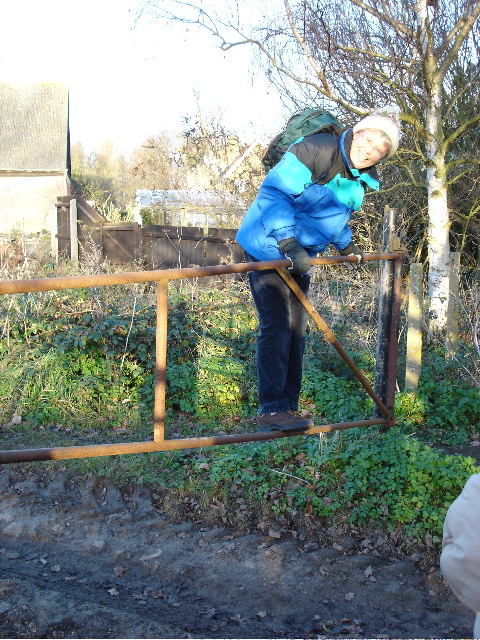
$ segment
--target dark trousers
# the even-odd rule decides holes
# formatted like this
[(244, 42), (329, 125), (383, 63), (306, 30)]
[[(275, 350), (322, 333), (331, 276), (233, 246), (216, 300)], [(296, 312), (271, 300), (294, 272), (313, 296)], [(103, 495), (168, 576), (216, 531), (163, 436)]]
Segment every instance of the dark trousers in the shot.
[[(259, 414), (297, 410), (302, 380), (303, 360), (305, 345), (305, 337), (308, 315), (304, 307), (275, 269), (248, 272), (251, 291), (256, 306), (259, 323), (259, 333), (257, 341), (257, 365), (259, 408)], [(310, 282), (310, 275), (293, 276), (301, 289), (306, 295)], [(257, 260), (246, 253), (246, 262), (252, 262)]]

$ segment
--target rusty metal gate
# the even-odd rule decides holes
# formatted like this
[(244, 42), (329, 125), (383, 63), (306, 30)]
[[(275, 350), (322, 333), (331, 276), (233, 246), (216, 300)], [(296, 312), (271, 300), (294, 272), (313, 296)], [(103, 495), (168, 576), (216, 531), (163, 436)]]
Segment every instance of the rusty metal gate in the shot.
[[(392, 300), (388, 342), (389, 364), (386, 374), (385, 396), (382, 400), (356, 366), (322, 318), (302, 292), (285, 268), (291, 264), (288, 259), (260, 262), (164, 270), (9, 281), (0, 281), (0, 294), (12, 294), (152, 282), (157, 282), (157, 304), (155, 357), (156, 365), (153, 425), (153, 440), (137, 442), (0, 451), (0, 463), (24, 462), (93, 457), (196, 448), (313, 434), (364, 426), (377, 425), (387, 428), (394, 424), (394, 399), (398, 352), (397, 331), (401, 292), (401, 269), (403, 254), (400, 250), (391, 253), (365, 254), (365, 261), (385, 260), (394, 261), (391, 295)], [(165, 440), (168, 290), (168, 281), (270, 269), (276, 269), (298, 297), (328, 341), (344, 360), (369, 396), (373, 399), (380, 418), (310, 427), (307, 431), (289, 433), (280, 431)], [(341, 262), (353, 262), (357, 257), (332, 256), (312, 259), (312, 265), (337, 264)]]

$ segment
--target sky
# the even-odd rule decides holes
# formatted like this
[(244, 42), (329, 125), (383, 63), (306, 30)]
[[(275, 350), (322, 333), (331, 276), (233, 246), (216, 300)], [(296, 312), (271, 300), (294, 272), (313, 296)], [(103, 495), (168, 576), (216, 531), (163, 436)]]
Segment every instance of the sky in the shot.
[(70, 135), (72, 144), (80, 141), (87, 152), (97, 149), (108, 139), (119, 152), (127, 156), (147, 138), (162, 131), (180, 131), (183, 117), (196, 114), (197, 102), (205, 118), (221, 114), (222, 125), (241, 136), (243, 142), (251, 142), (259, 135), (273, 136), (284, 122), (285, 116), (279, 97), (260, 72), (252, 70), (250, 47), (237, 47), (225, 53), (220, 50), (211, 36), (191, 28), (170, 27), (159, 21), (146, 17), (136, 20), (139, 0), (0, 0), (0, 79), (11, 82), (62, 82), (69, 90)]

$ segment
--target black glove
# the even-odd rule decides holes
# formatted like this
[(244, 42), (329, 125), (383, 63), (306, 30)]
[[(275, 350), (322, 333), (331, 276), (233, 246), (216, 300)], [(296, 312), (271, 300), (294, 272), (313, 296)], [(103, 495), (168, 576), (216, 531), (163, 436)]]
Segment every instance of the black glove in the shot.
[(364, 254), (362, 250), (358, 246), (351, 242), (346, 248), (339, 250), (340, 255), (345, 256), (355, 255), (357, 258), (357, 262), (350, 262), (342, 263), (350, 270), (355, 270), (359, 268), (364, 261)]
[(294, 237), (290, 237), (290, 238), (279, 241), (278, 246), (281, 252), (285, 254), (293, 264), (288, 269), (292, 275), (300, 275), (308, 273), (311, 267), (311, 262), (310, 257), (306, 251), (302, 248)]

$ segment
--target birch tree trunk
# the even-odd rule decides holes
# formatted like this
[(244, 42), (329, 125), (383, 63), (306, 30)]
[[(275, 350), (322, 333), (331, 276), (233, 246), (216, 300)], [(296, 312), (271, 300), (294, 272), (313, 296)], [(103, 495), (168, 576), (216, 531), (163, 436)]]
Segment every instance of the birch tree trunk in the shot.
[(449, 238), (450, 220), (447, 198), (447, 180), (441, 116), (441, 84), (433, 53), (430, 49), (431, 39), (425, 0), (421, 0), (417, 5), (424, 5), (419, 9), (420, 23), (425, 29), (421, 39), (422, 43), (425, 47), (424, 53), (426, 82), (428, 94), (426, 118), (426, 147), (427, 167), (426, 174), (428, 209), (428, 256), (429, 260), (428, 279), (429, 316), (427, 320), (432, 333), (441, 333), (446, 325), (448, 303), (450, 242)]
[(444, 169), (442, 179), (443, 157), (433, 156), (432, 167), (427, 168), (428, 214), (429, 218), (428, 225), (428, 253), (429, 259), (428, 282), (429, 310), (429, 326), (433, 333), (440, 333), (445, 327), (447, 315), (449, 284), (449, 257), (450, 253), (449, 232), (450, 222), (447, 201), (447, 190)]

